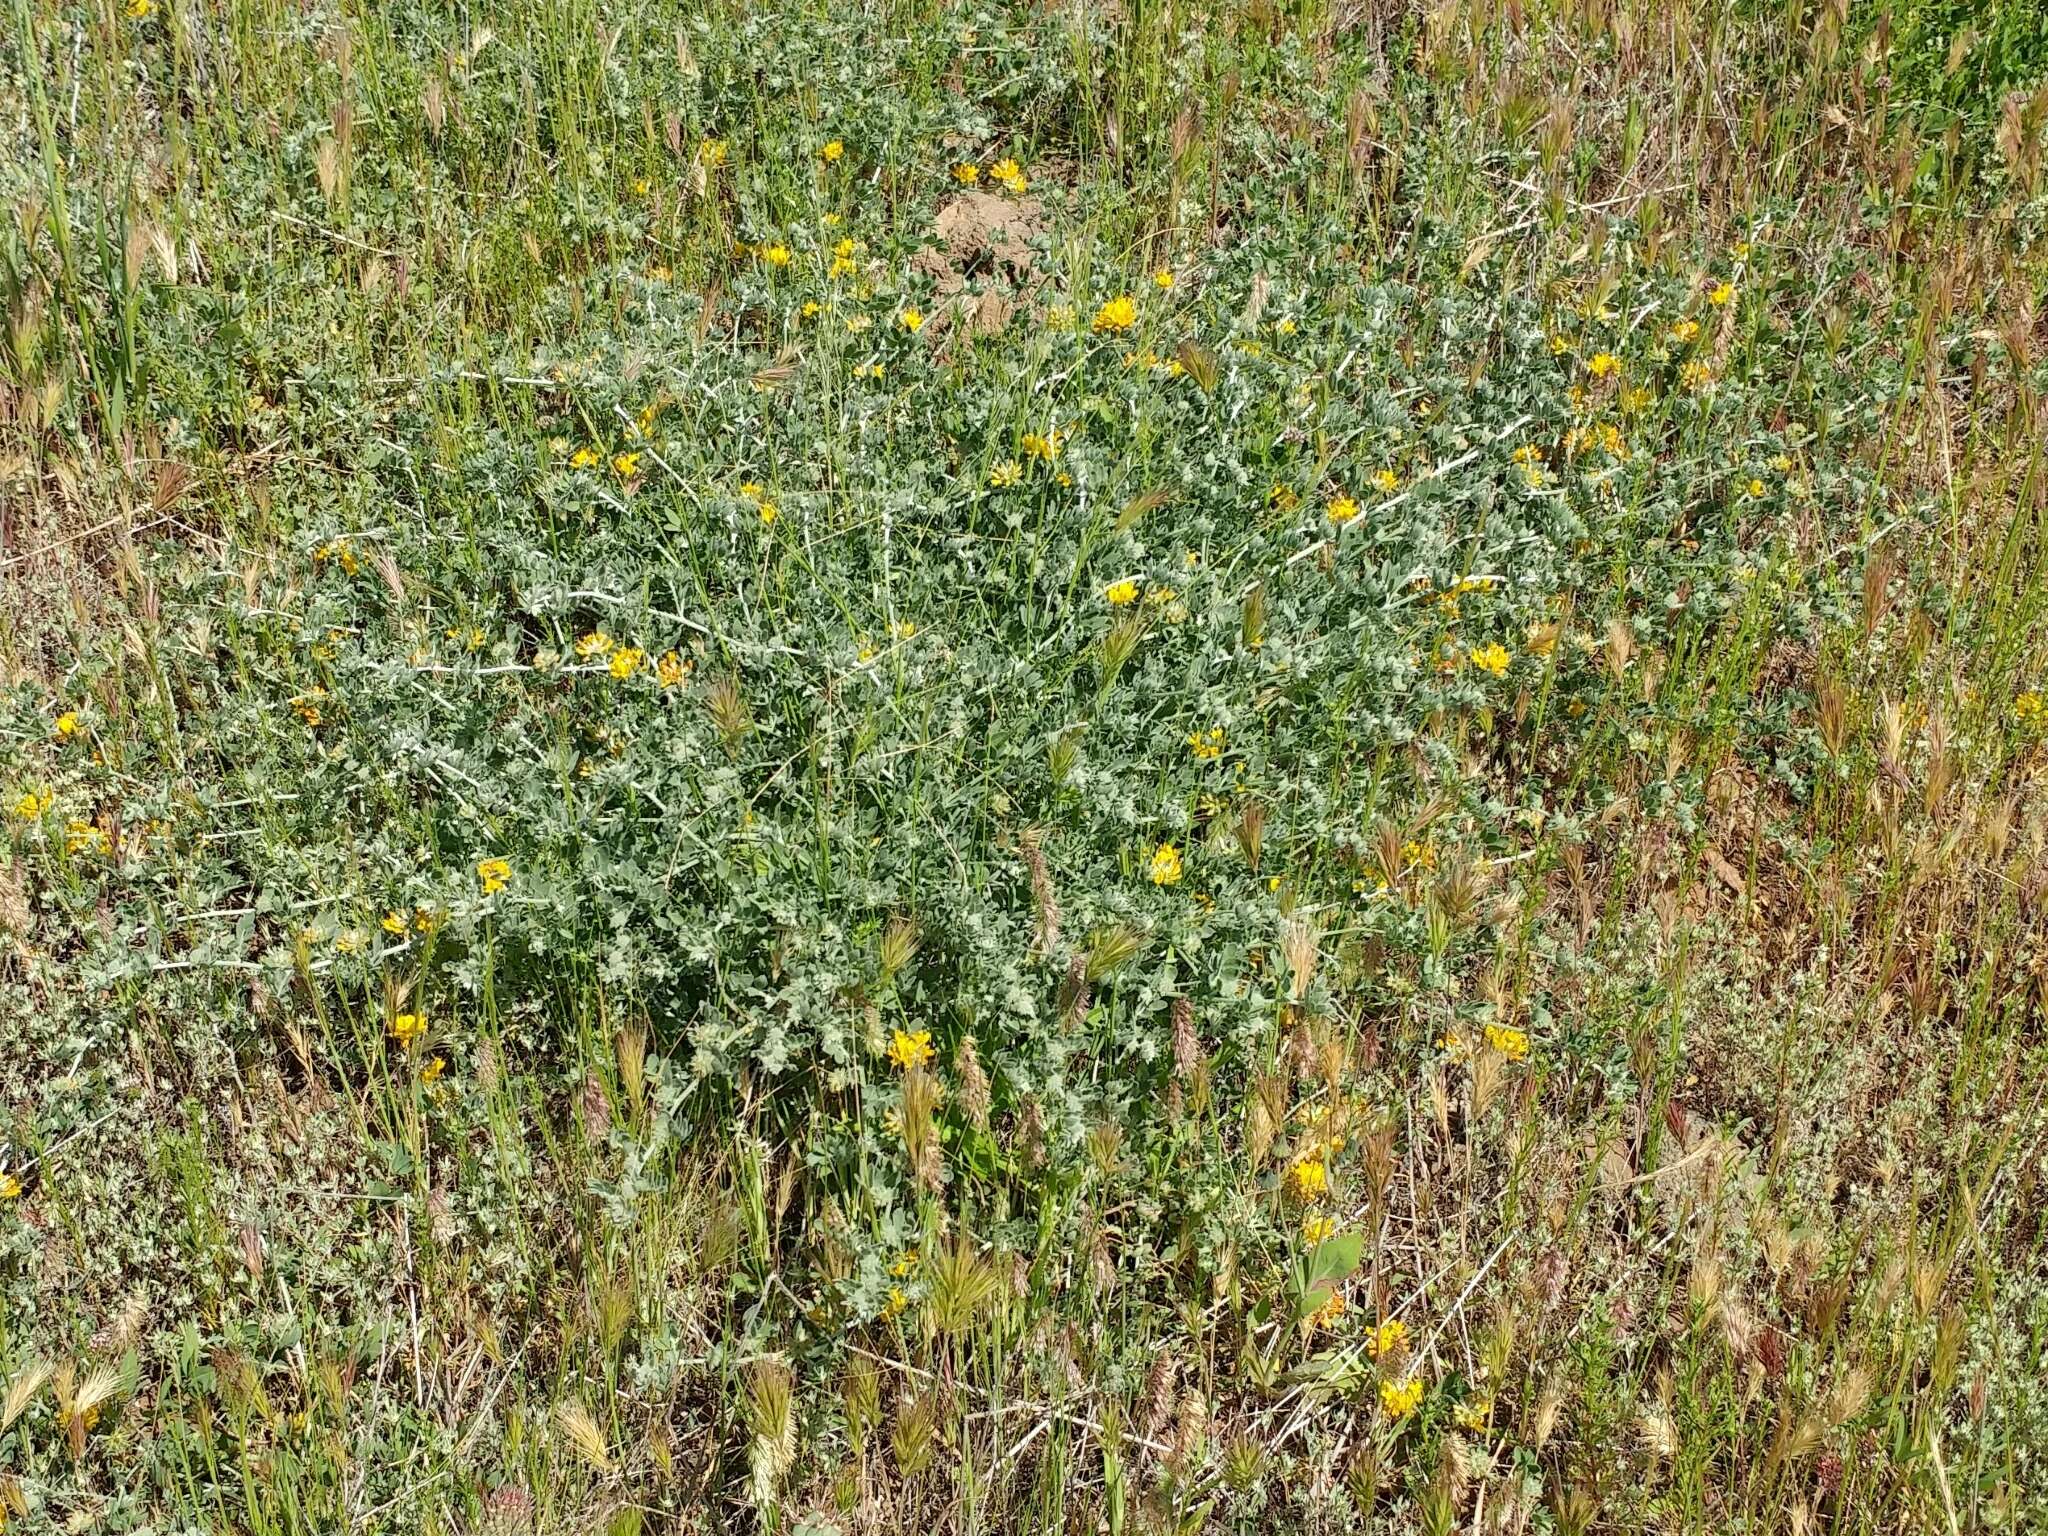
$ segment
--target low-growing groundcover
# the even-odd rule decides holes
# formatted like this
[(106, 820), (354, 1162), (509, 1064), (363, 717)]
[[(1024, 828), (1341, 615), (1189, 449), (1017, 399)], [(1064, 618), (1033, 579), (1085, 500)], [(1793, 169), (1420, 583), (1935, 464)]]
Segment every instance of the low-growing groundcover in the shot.
[(1906, 6), (1031, 7), (471, 7), (11, 0), (0, 238), (0, 578), (0, 1521), (29, 1531), (2014, 1531), (2044, 1528), (2043, 1006), (2048, 1000), (2041, 173), (2048, 93), (2016, 78), (2025, 17)]

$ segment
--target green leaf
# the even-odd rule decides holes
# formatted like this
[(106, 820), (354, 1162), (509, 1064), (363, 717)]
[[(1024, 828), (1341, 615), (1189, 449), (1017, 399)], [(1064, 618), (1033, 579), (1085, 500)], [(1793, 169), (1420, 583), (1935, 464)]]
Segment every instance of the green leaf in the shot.
[(1307, 1260), (1305, 1289), (1322, 1288), (1332, 1292), (1358, 1268), (1362, 1257), (1364, 1234), (1360, 1232), (1348, 1232), (1327, 1238), (1312, 1250)]

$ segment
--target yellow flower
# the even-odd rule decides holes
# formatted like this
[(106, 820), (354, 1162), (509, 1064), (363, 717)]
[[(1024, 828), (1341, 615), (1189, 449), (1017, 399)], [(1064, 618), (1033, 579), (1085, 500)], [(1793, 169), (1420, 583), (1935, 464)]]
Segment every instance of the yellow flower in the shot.
[(1269, 491), (1269, 503), (1277, 509), (1284, 512), (1293, 510), (1299, 504), (1299, 497), (1292, 487), (1284, 484), (1274, 484)]
[(822, 306), (817, 300), (808, 300), (802, 306), (800, 312), (803, 318), (807, 319), (814, 318), (822, 311)]
[(1529, 1038), (1526, 1032), (1519, 1028), (1494, 1024), (1488, 1024), (1485, 1029), (1485, 1038), (1488, 1045), (1509, 1059), (1519, 1061), (1527, 1058), (1530, 1050)]
[(23, 1186), (19, 1178), (11, 1173), (0, 1173), (0, 1200), (12, 1200), (20, 1197), (23, 1192)]
[(1162, 843), (1154, 851), (1150, 859), (1149, 873), (1152, 883), (1163, 886), (1175, 884), (1182, 878), (1183, 866), (1181, 854), (1173, 843)]
[(1707, 393), (1712, 387), (1715, 380), (1712, 370), (1706, 363), (1698, 361), (1689, 361), (1681, 367), (1680, 374), (1681, 382), (1685, 388), (1694, 393)]
[(911, 1033), (898, 1029), (893, 1031), (892, 1039), (887, 1052), (888, 1058), (898, 1069), (905, 1070), (927, 1064), (933, 1060), (935, 1055), (929, 1031), (922, 1030)]
[(383, 930), (395, 936), (401, 936), (408, 932), (411, 922), (405, 915), (394, 910), (386, 914), (379, 924)]
[[(2022, 727), (2038, 730), (2048, 726), (2048, 703), (2039, 692), (2028, 690), (2016, 695), (2013, 706), (2013, 716), (2016, 723)], [(49, 800), (46, 795), (43, 803), (46, 808)]]
[(57, 716), (54, 722), (54, 734), (61, 739), (73, 736), (79, 730), (79, 721), (75, 711), (65, 711)]
[(1304, 1328), (1310, 1332), (1326, 1330), (1332, 1326), (1347, 1309), (1348, 1304), (1342, 1295), (1333, 1293), (1326, 1302), (1304, 1320)]
[(916, 624), (906, 620), (891, 620), (888, 625), (888, 630), (891, 637), (900, 642), (914, 638), (918, 631)]
[(1016, 485), (1021, 481), (1023, 474), (1022, 465), (1013, 459), (999, 462), (991, 468), (988, 479), (991, 487), (1004, 488)]
[(1028, 187), (1028, 179), (1014, 159), (1004, 158), (991, 167), (989, 173), (991, 179), (1002, 184), (1013, 193), (1021, 195)]
[(962, 184), (972, 186), (978, 182), (981, 174), (979, 169), (976, 165), (969, 163), (957, 164), (953, 169), (953, 174), (956, 180)]
[(641, 456), (638, 452), (616, 454), (611, 461), (611, 467), (621, 478), (629, 478), (637, 474)]
[(1683, 345), (1690, 343), (1698, 336), (1700, 329), (1698, 322), (1690, 319), (1685, 319), (1672, 324), (1668, 333), (1669, 338), (1674, 344)]
[(1358, 516), (1360, 509), (1358, 504), (1351, 496), (1339, 494), (1329, 502), (1326, 509), (1326, 516), (1330, 522), (1339, 525), (1347, 524)]
[(1221, 757), (1225, 743), (1225, 733), (1220, 726), (1190, 735), (1185, 740), (1198, 761), (1212, 761)]
[(484, 896), (494, 895), (506, 889), (511, 877), (512, 871), (508, 860), (498, 857), (480, 860), (475, 867)]
[(656, 663), (656, 674), (658, 685), (664, 689), (674, 688), (683, 681), (691, 665), (671, 649), (662, 655)]
[(1020, 441), (1020, 448), (1026, 457), (1050, 461), (1057, 456), (1062, 435), (1056, 430), (1048, 434), (1041, 434), (1034, 432), (1024, 434)]
[(571, 466), (578, 469), (588, 469), (596, 467), (601, 461), (601, 456), (597, 450), (591, 447), (585, 446), (577, 450), (570, 458)]
[(844, 148), (842, 141), (835, 139), (826, 143), (820, 151), (821, 157), (827, 163), (837, 162), (843, 156)]
[(1763, 481), (1758, 478), (1751, 478), (1746, 487), (1747, 494), (1753, 498), (1762, 497), (1765, 493), (1765, 487)]
[(585, 659), (599, 655), (607, 655), (614, 647), (615, 642), (603, 631), (597, 630), (586, 633), (576, 641), (575, 649), (578, 656)]
[(902, 1314), (907, 1308), (909, 1303), (906, 1294), (898, 1287), (892, 1286), (888, 1293), (883, 1312), (885, 1318), (892, 1319)]
[(1290, 1189), (1298, 1199), (1308, 1203), (1322, 1198), (1328, 1192), (1328, 1173), (1326, 1165), (1318, 1158), (1302, 1158), (1291, 1164), (1287, 1176)]
[(1723, 281), (1713, 288), (1708, 295), (1709, 302), (1716, 307), (1725, 307), (1735, 297), (1735, 288), (1731, 282)]
[(1399, 478), (1392, 469), (1383, 467), (1370, 476), (1370, 482), (1376, 490), (1383, 494), (1391, 494), (1400, 486)]
[(918, 1249), (913, 1247), (902, 1252), (890, 1265), (889, 1271), (890, 1277), (898, 1279), (906, 1278), (914, 1273), (920, 1262), (921, 1257)]
[(1173, 289), (1175, 281), (1174, 273), (1169, 269), (1161, 268), (1153, 273), (1153, 281), (1156, 287), (1164, 291)]
[(1135, 602), (1139, 595), (1139, 586), (1134, 580), (1126, 578), (1113, 583), (1104, 590), (1104, 596), (1107, 602), (1114, 606), (1122, 606)]
[(433, 1086), (446, 1070), (446, 1059), (436, 1054), (421, 1068), (420, 1079), (423, 1085)]
[(126, 9), (128, 17), (135, 20), (146, 19), (154, 10), (153, 0), (129, 0)]
[(621, 647), (612, 654), (609, 664), (609, 669), (613, 678), (623, 681), (631, 677), (640, 667), (645, 659), (643, 650), (633, 647)]
[(1617, 374), (1620, 370), (1620, 360), (1610, 352), (1602, 351), (1595, 354), (1588, 364), (1588, 371), (1596, 378), (1604, 378)]
[(420, 1014), (407, 1012), (397, 1014), (390, 1023), (389, 1034), (402, 1046), (406, 1046), (426, 1031), (426, 1019)]
[(1470, 1432), (1482, 1432), (1488, 1427), (1493, 1404), (1487, 1398), (1471, 1402), (1461, 1403), (1454, 1409), (1453, 1418), (1457, 1426)]
[(14, 814), (19, 820), (30, 821), (38, 819), (48, 810), (53, 802), (53, 795), (47, 790), (41, 792), (31, 789), (24, 792), (15, 802), (12, 808)]
[(775, 502), (764, 500), (759, 503), (758, 511), (761, 522), (765, 526), (773, 526), (779, 517), (779, 508)]
[(91, 853), (103, 855), (111, 853), (111, 844), (108, 834), (101, 828), (91, 822), (71, 817), (66, 824), (66, 852), (70, 854)]
[(634, 196), (644, 198), (651, 192), (651, 184), (650, 179), (642, 175), (631, 180), (630, 189)]
[(778, 242), (761, 247), (759, 252), (761, 259), (771, 266), (777, 268), (787, 267), (791, 259), (791, 254), (787, 246)]
[(1388, 1419), (1398, 1422), (1412, 1414), (1423, 1397), (1423, 1387), (1419, 1379), (1411, 1377), (1401, 1382), (1381, 1382), (1379, 1389), (1379, 1398), (1383, 1413)]
[(728, 145), (726, 141), (713, 139), (705, 139), (699, 143), (697, 154), (698, 163), (706, 169), (715, 169), (725, 164), (728, 156)]
[(1092, 329), (1096, 332), (1120, 332), (1130, 330), (1136, 323), (1136, 310), (1134, 300), (1128, 296), (1120, 296), (1104, 303), (1098, 310), (1092, 322)]
[(899, 323), (907, 330), (914, 334), (920, 330), (925, 321), (925, 317), (921, 310), (914, 306), (906, 306), (899, 314)]
[(1305, 1213), (1302, 1219), (1301, 1233), (1303, 1240), (1312, 1245), (1319, 1244), (1333, 1235), (1336, 1230), (1336, 1223), (1333, 1218), (1310, 1211)]
[(1496, 677), (1503, 676), (1509, 668), (1511, 658), (1509, 652), (1497, 643), (1490, 643), (1473, 650), (1468, 658), (1472, 665)]
[(1404, 1322), (1396, 1318), (1385, 1320), (1368, 1331), (1365, 1340), (1365, 1347), (1368, 1355), (1377, 1358), (1387, 1355), (1400, 1348), (1408, 1339), (1408, 1330)]

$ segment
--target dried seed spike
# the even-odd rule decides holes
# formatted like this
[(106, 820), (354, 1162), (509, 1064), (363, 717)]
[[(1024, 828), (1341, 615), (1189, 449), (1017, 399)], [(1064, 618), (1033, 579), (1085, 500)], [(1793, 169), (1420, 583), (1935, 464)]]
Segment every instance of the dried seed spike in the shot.
[(1176, 1406), (1175, 1394), (1176, 1362), (1170, 1354), (1162, 1352), (1155, 1360), (1148, 1374), (1143, 1396), (1147, 1405), (1144, 1432), (1147, 1439), (1157, 1440), (1168, 1425)]
[(53, 1375), (54, 1368), (48, 1361), (36, 1360), (24, 1367), (9, 1384), (4, 1400), (0, 1400), (0, 1432), (4, 1432), (27, 1408), (44, 1385)]
[(744, 1410), (752, 1438), (750, 1448), (750, 1493), (756, 1505), (765, 1505), (773, 1496), (776, 1488), (795, 1456), (795, 1417), (793, 1411), (793, 1377), (788, 1367), (777, 1359), (755, 1360), (749, 1368)]
[(1037, 956), (1049, 956), (1056, 950), (1060, 936), (1061, 912), (1041, 845), (1042, 834), (1038, 828), (1027, 829), (1020, 839), (1020, 854), (1028, 868), (1036, 917), (1036, 928), (1032, 948)]
[(1297, 1002), (1304, 999), (1313, 981), (1319, 963), (1320, 925), (1315, 918), (1303, 916), (1289, 919), (1283, 924), (1281, 940), (1282, 953), (1291, 975), (1290, 997)]
[(593, 1470), (602, 1474), (610, 1471), (612, 1462), (603, 1431), (587, 1407), (580, 1401), (570, 1400), (558, 1405), (556, 1412), (557, 1423), (567, 1438), (573, 1452)]
[(592, 1072), (586, 1076), (579, 1092), (577, 1106), (581, 1126), (587, 1139), (593, 1142), (601, 1141), (611, 1127), (611, 1105), (603, 1084)]
[(919, 944), (919, 929), (916, 919), (899, 914), (891, 917), (885, 927), (880, 943), (880, 963), (884, 979), (892, 978), (914, 958)]
[(1201, 1048), (1195, 1027), (1192, 1005), (1188, 998), (1181, 996), (1174, 999), (1171, 1008), (1172, 1034), (1172, 1053), (1176, 1079), (1183, 1082), (1191, 1082), (1202, 1060)]
[(989, 1079), (980, 1063), (974, 1037), (964, 1032), (955, 1053), (955, 1071), (960, 1083), (960, 1100), (962, 1111), (978, 1130), (986, 1131), (988, 1127), (991, 1093)]

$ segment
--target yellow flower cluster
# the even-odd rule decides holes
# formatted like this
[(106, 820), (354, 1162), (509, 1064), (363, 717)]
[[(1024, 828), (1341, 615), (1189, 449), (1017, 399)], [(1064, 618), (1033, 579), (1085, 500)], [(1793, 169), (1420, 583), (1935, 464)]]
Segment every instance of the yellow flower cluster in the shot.
[(494, 895), (506, 889), (510, 882), (512, 871), (509, 861), (501, 857), (481, 859), (475, 866), (482, 892), (486, 896)]
[(1527, 1059), (1530, 1051), (1529, 1037), (1525, 1031), (1518, 1027), (1490, 1024), (1485, 1027), (1485, 1038), (1488, 1045), (1508, 1059), (1518, 1061)]
[(1419, 1405), (1423, 1395), (1423, 1386), (1418, 1378), (1411, 1377), (1399, 1382), (1388, 1381), (1380, 1383), (1379, 1396), (1382, 1411), (1389, 1420), (1398, 1422), (1410, 1416)]
[(1131, 297), (1124, 295), (1108, 300), (1100, 306), (1092, 321), (1092, 329), (1098, 333), (1118, 333), (1130, 330), (1136, 323), (1137, 316), (1135, 302)]
[(323, 543), (315, 548), (313, 556), (316, 566), (322, 566), (331, 560), (340, 566), (345, 574), (353, 576), (358, 568), (358, 561), (349, 541), (345, 537)]
[(1329, 1183), (1327, 1167), (1320, 1157), (1304, 1157), (1295, 1161), (1289, 1168), (1287, 1176), (1288, 1187), (1296, 1198), (1306, 1203), (1319, 1200), (1327, 1194)]
[(1408, 1330), (1404, 1322), (1397, 1318), (1384, 1320), (1367, 1331), (1364, 1342), (1364, 1347), (1368, 1355), (1376, 1359), (1392, 1355), (1404, 1346), (1408, 1338)]
[(1498, 643), (1490, 643), (1473, 650), (1467, 658), (1473, 666), (1496, 677), (1503, 676), (1508, 670), (1511, 660), (1510, 653)]
[(1322, 1331), (1331, 1328), (1349, 1307), (1342, 1294), (1334, 1294), (1304, 1320), (1304, 1329), (1309, 1332)]
[(88, 853), (104, 856), (111, 853), (111, 841), (106, 831), (91, 822), (77, 818), (67, 819), (65, 843), (66, 852), (73, 855)]
[(901, 1071), (929, 1064), (935, 1055), (929, 1030), (921, 1030), (911, 1033), (896, 1029), (888, 1049), (888, 1059)]
[(1205, 731), (1192, 734), (1185, 738), (1196, 760), (1213, 761), (1221, 757), (1225, 744), (1225, 733), (1221, 727), (1215, 727)]

